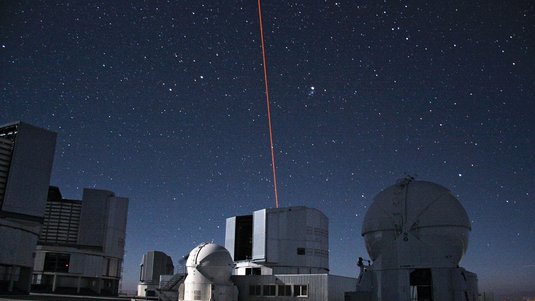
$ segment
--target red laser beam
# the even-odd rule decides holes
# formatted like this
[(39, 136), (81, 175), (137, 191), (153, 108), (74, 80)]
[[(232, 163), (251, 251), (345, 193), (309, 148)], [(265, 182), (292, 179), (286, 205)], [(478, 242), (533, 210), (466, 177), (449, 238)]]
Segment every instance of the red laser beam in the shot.
[(265, 90), (267, 109), (268, 122), (271, 153), (272, 169), (274, 185), (275, 203), (275, 207), (277, 208), (279, 207), (277, 185), (276, 170), (274, 150), (272, 128), (269, 94), (267, 72), (267, 68), (265, 50), (262, 20), (261, 1), (262, 0), (258, 0), (258, 10), (260, 29), (261, 43), (263, 63), (263, 69), (265, 86)]

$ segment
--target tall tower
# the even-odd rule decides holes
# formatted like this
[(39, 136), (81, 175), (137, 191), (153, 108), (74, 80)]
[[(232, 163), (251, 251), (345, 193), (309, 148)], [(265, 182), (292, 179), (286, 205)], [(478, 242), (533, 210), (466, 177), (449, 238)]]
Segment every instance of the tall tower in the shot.
[(4, 125), (0, 127), (0, 236), (2, 240), (0, 247), (0, 292), (29, 292), (33, 265), (33, 255), (42, 223), (47, 197), (56, 141), (56, 133), (21, 122)]

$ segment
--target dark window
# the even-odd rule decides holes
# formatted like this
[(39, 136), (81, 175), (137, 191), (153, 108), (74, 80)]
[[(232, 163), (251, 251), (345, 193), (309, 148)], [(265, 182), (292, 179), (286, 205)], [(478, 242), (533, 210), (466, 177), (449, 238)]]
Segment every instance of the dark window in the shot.
[(234, 252), (234, 260), (236, 261), (250, 259), (252, 256), (252, 243), (253, 223), (253, 219), (251, 214), (247, 216), (240, 216), (236, 217), (235, 241)]
[(432, 278), (431, 269), (415, 269), (410, 275), (410, 289), (411, 301), (433, 301)]
[(70, 259), (70, 254), (56, 253), (46, 253), (45, 258), (44, 266), (43, 270), (49, 272), (61, 272), (68, 273), (69, 269)]
[(246, 268), (245, 271), (245, 275), (261, 275), (261, 268)]
[(297, 248), (297, 255), (305, 255), (306, 251), (306, 249), (304, 248)]
[(253, 285), (249, 286), (249, 295), (254, 296), (260, 296), (261, 294), (261, 286), (259, 285)]
[(278, 285), (278, 296), (292, 296), (292, 294), (291, 285)]
[(264, 285), (263, 288), (263, 295), (266, 296), (276, 296), (276, 286), (274, 285)]

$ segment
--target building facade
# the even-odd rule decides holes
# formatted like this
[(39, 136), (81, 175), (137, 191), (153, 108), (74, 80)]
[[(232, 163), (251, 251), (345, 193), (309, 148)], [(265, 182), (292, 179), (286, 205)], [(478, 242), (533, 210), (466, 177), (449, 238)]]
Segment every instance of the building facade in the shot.
[(71, 200), (63, 198), (60, 191), (57, 187), (50, 187), (44, 217), (44, 221), (35, 253), (32, 287), (32, 291), (75, 293), (106, 295), (118, 295), (125, 245), (128, 202), (128, 198), (118, 197), (111, 191), (92, 189), (84, 189), (82, 200)]
[(328, 235), (328, 218), (319, 210), (302, 206), (265, 209), (255, 211), (252, 215), (229, 217), (226, 222), (225, 248), (229, 251), (236, 264), (235, 275), (307, 274), (326, 274), (329, 270)]
[(199, 300), (203, 301), (218, 300), (236, 301), (273, 300), (345, 301), (346, 292), (354, 291), (358, 280), (354, 277), (337, 276), (329, 274), (328, 251), (329, 247), (328, 228), (328, 218), (319, 210), (302, 206), (263, 209), (255, 211), (250, 215), (227, 217), (226, 224), (225, 247), (210, 243), (201, 243), (188, 254), (186, 264), (188, 274), (177, 274), (163, 284), (161, 279), (159, 289), (155, 290), (159, 300), (168, 301), (177, 300), (176, 293), (178, 289), (178, 300), (189, 301)]
[(226, 221), (225, 247), (229, 252), (235, 264), (231, 280), (238, 288), (238, 301), (261, 300), (316, 300), (343, 301), (345, 297), (345, 292), (353, 290), (356, 285), (356, 278), (333, 275), (329, 274), (329, 241), (328, 218), (319, 210), (302, 206), (265, 209), (255, 211), (252, 215), (230, 217)]
[(285, 274), (283, 275), (262, 275), (232, 276), (232, 280), (238, 288), (239, 292), (238, 301), (283, 300), (289, 300), (326, 301), (345, 301), (345, 292), (352, 290), (356, 284), (355, 278), (327, 274)]
[(140, 265), (140, 271), (137, 296), (145, 297), (156, 296), (155, 290), (160, 286), (160, 279), (162, 275), (172, 276), (174, 272), (174, 266), (171, 257), (160, 251), (150, 251), (143, 255), (142, 261)]
[(2, 240), (0, 247), (0, 293), (28, 293), (30, 289), (34, 252), (43, 221), (43, 216), (45, 208), (56, 142), (56, 133), (21, 122), (4, 125), (0, 127), (0, 236)]

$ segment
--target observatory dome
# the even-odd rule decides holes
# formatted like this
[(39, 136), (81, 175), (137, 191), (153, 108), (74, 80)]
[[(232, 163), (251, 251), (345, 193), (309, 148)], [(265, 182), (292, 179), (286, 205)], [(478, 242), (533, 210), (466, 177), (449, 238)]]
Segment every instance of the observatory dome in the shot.
[(431, 182), (421, 181), (415, 181), (411, 178), (407, 178), (381, 191), (375, 198), (365, 216), (362, 229), (362, 235), (365, 239), (367, 250), (372, 260), (376, 260), (382, 257), (388, 257), (388, 260), (383, 259), (383, 265), (422, 265), (440, 262), (439, 265), (453, 266), (458, 264), (467, 249), (468, 237), (471, 226), (467, 213), (459, 201), (447, 188)]
[(186, 264), (188, 270), (188, 274), (194, 274), (198, 271), (205, 277), (215, 282), (225, 282), (230, 278), (234, 264), (230, 254), (225, 248), (219, 245), (211, 243), (203, 243), (192, 250), (189, 255)]

